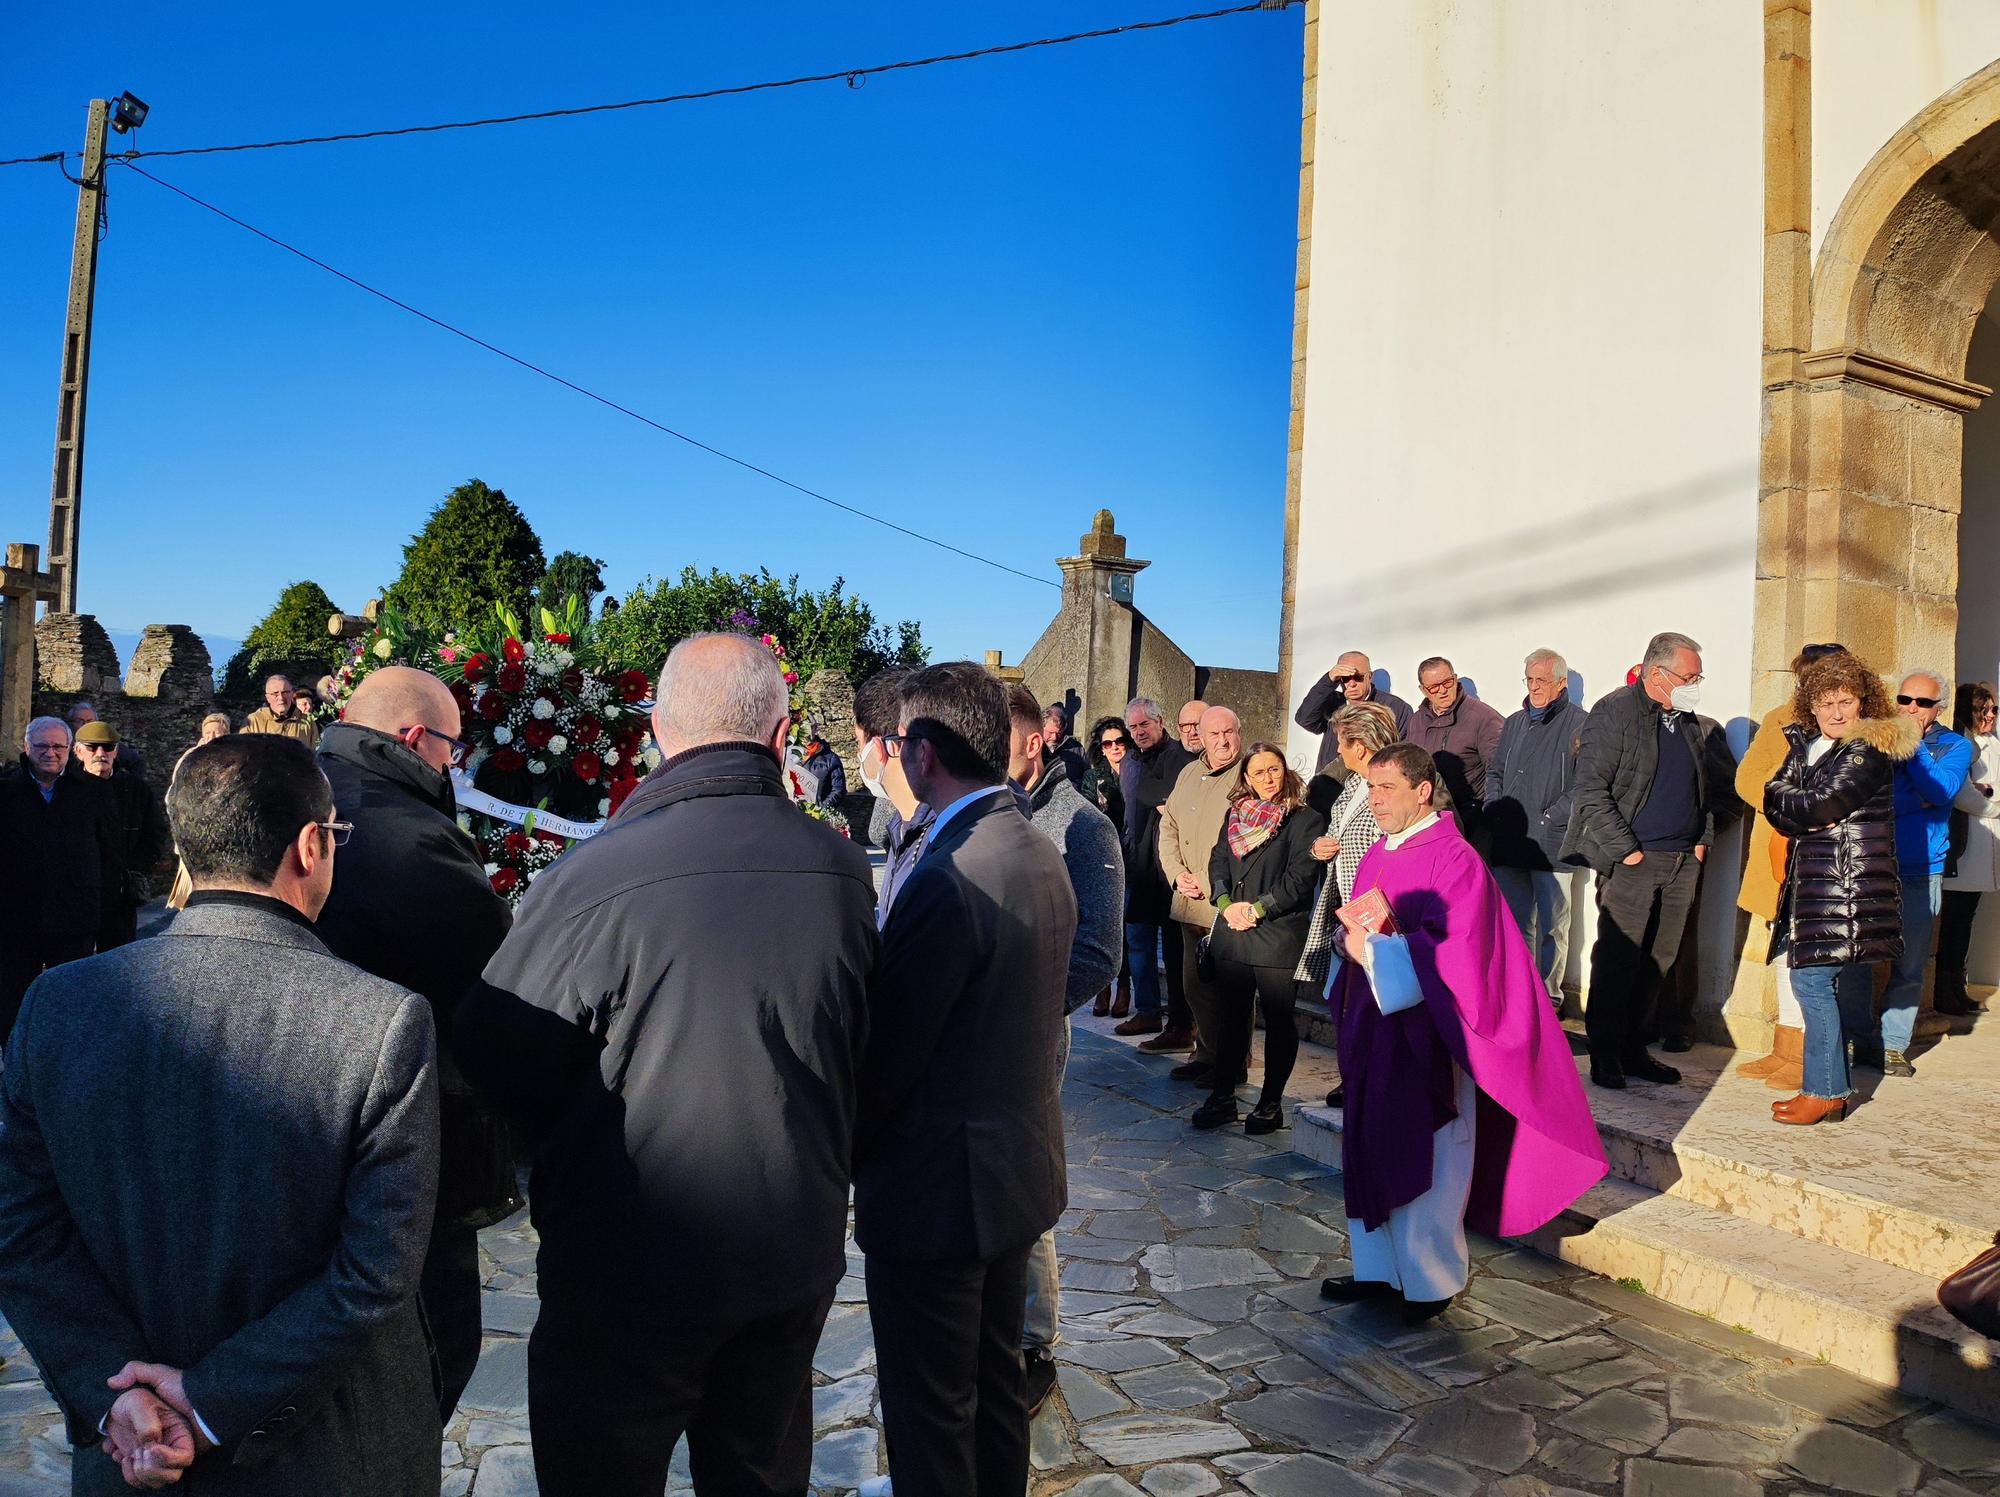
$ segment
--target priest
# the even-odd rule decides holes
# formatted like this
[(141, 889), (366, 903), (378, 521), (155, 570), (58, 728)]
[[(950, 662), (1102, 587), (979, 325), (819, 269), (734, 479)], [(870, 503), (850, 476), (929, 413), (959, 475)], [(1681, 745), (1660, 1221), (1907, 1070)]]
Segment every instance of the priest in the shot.
[[(1343, 1169), (1353, 1274), (1321, 1285), (1328, 1299), (1401, 1298), (1404, 1318), (1418, 1323), (1444, 1310), (1468, 1280), (1467, 1227), (1500, 1237), (1523, 1235), (1551, 1220), (1606, 1174), (1606, 1162), (1569, 1045), (1546, 998), (1546, 987), (1490, 873), (1438, 800), (1441, 783), (1431, 754), (1405, 742), (1379, 753), (1367, 768), (1370, 806), (1384, 835), (1360, 862), (1353, 887), (1357, 903), (1378, 889), (1392, 921), (1386, 935), (1369, 936), (1359, 914), (1345, 916), (1340, 938), (1343, 961), (1330, 992), (1345, 1092)], [(1384, 1000), (1363, 968), (1369, 956)]]

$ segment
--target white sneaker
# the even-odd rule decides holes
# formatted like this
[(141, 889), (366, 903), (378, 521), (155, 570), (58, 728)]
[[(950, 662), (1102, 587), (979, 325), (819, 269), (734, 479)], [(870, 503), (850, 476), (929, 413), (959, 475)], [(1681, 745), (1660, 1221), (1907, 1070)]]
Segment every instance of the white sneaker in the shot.
[(882, 1475), (865, 1480), (857, 1490), (856, 1497), (894, 1497), (890, 1476)]

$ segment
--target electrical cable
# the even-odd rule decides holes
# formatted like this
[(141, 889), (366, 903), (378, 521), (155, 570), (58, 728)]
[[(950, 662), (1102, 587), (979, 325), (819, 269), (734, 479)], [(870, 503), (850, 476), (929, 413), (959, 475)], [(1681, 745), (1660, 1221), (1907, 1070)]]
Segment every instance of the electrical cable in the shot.
[(515, 354), (377, 288), (123, 158), (116, 158), (126, 169), (243, 230), (390, 305), (528, 371), (688, 445), (829, 506), (976, 563), (1055, 589), (1061, 584), (980, 555), (843, 502), (673, 428)]
[[(721, 98), (841, 81), (858, 88), (860, 80), (893, 73), (1163, 29), (1262, 11), (1285, 9), (1299, 0), (1251, 0), (1231, 7), (971, 50), (760, 82), (726, 86), (650, 98), (439, 123), (234, 144), (149, 151), (133, 150), (110, 158), (130, 163), (135, 160), (256, 151), (417, 135), (566, 118)], [(0, 168), (60, 160), (72, 153), (58, 152), (0, 160)]]

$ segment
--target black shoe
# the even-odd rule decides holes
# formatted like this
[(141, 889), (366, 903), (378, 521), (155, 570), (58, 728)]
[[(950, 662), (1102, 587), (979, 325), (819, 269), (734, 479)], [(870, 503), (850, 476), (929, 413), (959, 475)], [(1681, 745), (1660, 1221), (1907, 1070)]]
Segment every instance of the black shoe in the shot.
[(1322, 1298), (1337, 1302), (1348, 1303), (1376, 1299), (1401, 1298), (1400, 1291), (1385, 1282), (1358, 1280), (1350, 1276), (1335, 1278), (1327, 1278), (1322, 1281), (1320, 1292)]
[(1593, 1084), (1602, 1088), (1620, 1090), (1627, 1088), (1624, 1073), (1614, 1062), (1592, 1059), (1590, 1070), (1590, 1078)]
[(1849, 1067), (1882, 1071), (1884, 1067), (1884, 1052), (1880, 1046), (1853, 1040), (1849, 1049)]
[(1326, 1099), (1326, 1106), (1330, 1108), (1344, 1109), (1344, 1087), (1337, 1087), (1328, 1093)]
[(1691, 1051), (1694, 1042), (1691, 1038), (1671, 1037), (1663, 1040), (1660, 1046), (1661, 1050), (1667, 1053), (1681, 1054)]
[(1904, 1052), (1899, 1050), (1889, 1050), (1884, 1053), (1881, 1064), (1884, 1076), (1908, 1078), (1916, 1076), (1916, 1071)]
[(1400, 1317), (1408, 1324), (1420, 1324), (1428, 1321), (1443, 1313), (1454, 1302), (1450, 1297), (1442, 1300), (1430, 1301), (1415, 1301), (1405, 1300)]
[(1967, 999), (1947, 994), (1934, 998), (1934, 1008), (1937, 1013), (1950, 1017), (1971, 1017), (1983, 1015), (1984, 1011), (1981, 1006)]
[(1255, 1135), (1269, 1134), (1287, 1126), (1281, 1102), (1256, 1106), (1248, 1115), (1244, 1124), (1246, 1134)]
[(1191, 1126), (1198, 1130), (1206, 1131), (1237, 1122), (1240, 1116), (1238, 1106), (1234, 1098), (1221, 1098), (1211, 1097), (1200, 1106), (1191, 1117)]
[(1204, 1086), (1212, 1084), (1214, 1077), (1214, 1067), (1206, 1063), (1191, 1060), (1177, 1065), (1170, 1070), (1169, 1075), (1172, 1079), (1191, 1082)]
[(1047, 1351), (1038, 1349), (1026, 1352), (1026, 1390), (1028, 1411), (1030, 1420), (1037, 1416), (1057, 1385), (1057, 1365), (1052, 1355)]
[(1678, 1083), (1681, 1079), (1681, 1073), (1676, 1069), (1654, 1059), (1651, 1055), (1643, 1053), (1623, 1063), (1622, 1070), (1627, 1077), (1650, 1083), (1663, 1085)]

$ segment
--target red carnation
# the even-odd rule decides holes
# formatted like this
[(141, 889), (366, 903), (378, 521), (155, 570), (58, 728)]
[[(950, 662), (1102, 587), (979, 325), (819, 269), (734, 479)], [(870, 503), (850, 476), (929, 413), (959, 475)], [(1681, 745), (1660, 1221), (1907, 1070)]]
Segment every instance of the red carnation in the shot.
[(485, 678), (491, 665), (489, 657), (482, 653), (476, 653), (467, 657), (462, 668), (462, 675), (465, 682), (477, 684)]
[(527, 677), (524, 668), (518, 664), (507, 664), (500, 668), (496, 677), (496, 684), (504, 691), (518, 693), (525, 689)]
[(602, 725), (598, 718), (587, 716), (580, 719), (574, 726), (570, 734), (571, 742), (581, 746), (586, 746), (597, 742), (602, 732)]
[(517, 750), (510, 747), (503, 747), (494, 751), (489, 761), (497, 772), (508, 773), (518, 772), (525, 768), (525, 757)]
[(507, 703), (503, 695), (496, 691), (489, 689), (478, 699), (477, 710), (480, 717), (489, 722), (497, 722), (504, 717), (507, 711)]
[(635, 704), (645, 699), (650, 693), (650, 682), (645, 672), (636, 669), (626, 671), (619, 677), (618, 686), (621, 697), (627, 704)]
[(511, 831), (502, 840), (501, 849), (507, 856), (519, 858), (526, 855), (531, 845), (528, 837), (518, 831)]
[(517, 638), (510, 637), (504, 641), (502, 648), (503, 659), (510, 664), (519, 664), (525, 661), (526, 652), (521, 642)]
[(541, 719), (531, 719), (522, 727), (521, 736), (524, 742), (532, 749), (539, 750), (546, 748), (554, 735), (554, 729), (551, 722)]
[(550, 633), (545, 636), (547, 642), (558, 645), (566, 646), (572, 643), (572, 636), (566, 633)]
[(601, 757), (593, 752), (583, 751), (575, 754), (572, 760), (572, 769), (578, 779), (587, 784), (596, 782), (603, 769)]
[(503, 896), (509, 894), (519, 885), (520, 877), (514, 868), (502, 866), (494, 871), (490, 876), (490, 884), (495, 892)]

